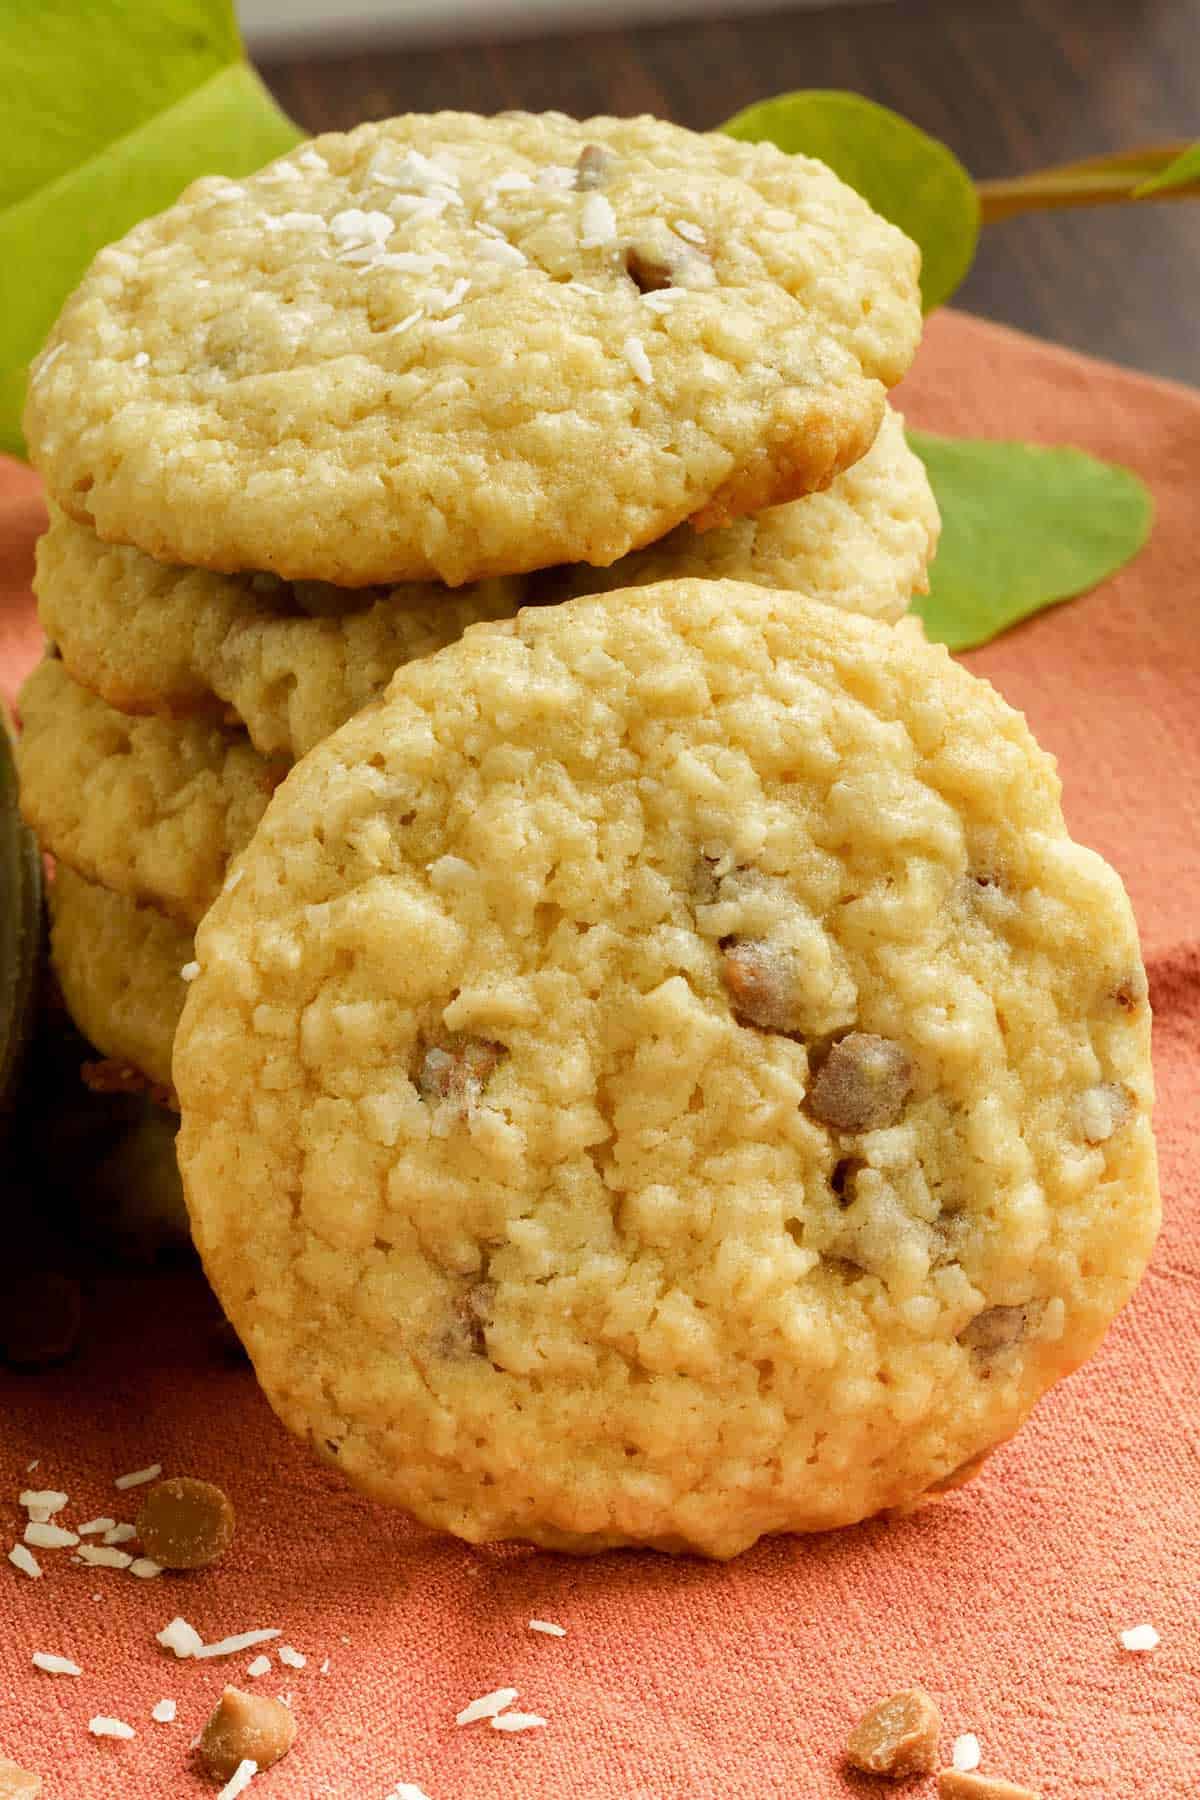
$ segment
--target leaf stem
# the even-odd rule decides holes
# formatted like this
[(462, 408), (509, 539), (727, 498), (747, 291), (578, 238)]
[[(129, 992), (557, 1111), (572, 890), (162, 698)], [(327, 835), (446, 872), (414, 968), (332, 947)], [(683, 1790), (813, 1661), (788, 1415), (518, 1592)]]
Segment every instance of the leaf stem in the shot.
[(1138, 190), (1176, 160), (1190, 145), (1181, 143), (1145, 147), (1056, 166), (1021, 177), (976, 182), (983, 222), (989, 223), (1032, 211), (1117, 204), (1136, 198), (1162, 201), (1200, 196), (1200, 181), (1139, 195)]

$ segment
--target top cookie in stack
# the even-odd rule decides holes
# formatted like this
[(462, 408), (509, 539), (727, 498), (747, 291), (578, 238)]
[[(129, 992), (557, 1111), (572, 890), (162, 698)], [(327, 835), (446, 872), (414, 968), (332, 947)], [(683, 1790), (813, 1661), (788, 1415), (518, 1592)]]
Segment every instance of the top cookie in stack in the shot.
[[(124, 1057), (129, 1035), (104, 1028), (128, 986), (119, 961), (162, 943), (172, 964), (286, 768), (381, 691), (397, 666), (451, 643), (470, 624), (585, 591), (693, 574), (738, 576), (895, 620), (923, 584), (938, 525), (927, 482), (884, 398), (914, 354), (920, 328), (916, 249), (820, 163), (657, 121), (447, 113), (403, 118), (316, 140), (242, 183), (208, 179), (98, 256), (33, 370), (25, 430), (52, 500), (52, 526), (39, 551), (38, 602), (63, 668), (38, 672), (26, 706), (24, 805), (48, 849), (83, 880), (62, 884), (55, 954), (71, 1008), (103, 1050)], [(163, 1078), (183, 985), (165, 961), (157, 985), (157, 1049), (138, 1052)], [(147, 907), (175, 921), (166, 934), (138, 914)]]

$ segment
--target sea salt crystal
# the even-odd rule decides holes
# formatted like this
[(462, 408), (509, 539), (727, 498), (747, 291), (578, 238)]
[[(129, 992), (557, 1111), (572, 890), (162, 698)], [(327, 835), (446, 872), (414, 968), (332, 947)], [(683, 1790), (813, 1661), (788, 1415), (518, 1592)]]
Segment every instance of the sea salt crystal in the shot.
[(500, 1688), (470, 1702), (456, 1717), (455, 1723), (461, 1727), (485, 1718), (490, 1718), (503, 1711), (518, 1697), (518, 1690), (514, 1688)]
[(1140, 1624), (1121, 1631), (1120, 1640), (1124, 1649), (1131, 1652), (1145, 1652), (1154, 1650), (1160, 1643), (1159, 1632), (1150, 1624)]
[(978, 1769), (981, 1759), (981, 1747), (978, 1737), (970, 1732), (956, 1737), (952, 1747), (952, 1766), (957, 1772), (969, 1773)]

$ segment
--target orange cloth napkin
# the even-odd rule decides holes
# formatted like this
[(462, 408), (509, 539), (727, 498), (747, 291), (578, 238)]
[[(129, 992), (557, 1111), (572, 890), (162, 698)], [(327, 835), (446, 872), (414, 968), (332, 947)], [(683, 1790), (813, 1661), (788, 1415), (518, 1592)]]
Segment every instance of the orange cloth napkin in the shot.
[[(83, 1356), (52, 1374), (0, 1379), (0, 1503), (12, 1542), (20, 1532), (17, 1491), (29, 1483), (69, 1492), (68, 1520), (133, 1517), (137, 1495), (114, 1490), (115, 1476), (152, 1462), (222, 1483), (239, 1509), (239, 1536), (225, 1564), (202, 1574), (149, 1580), (71, 1565), (69, 1551), (43, 1551), (40, 1582), (0, 1564), (0, 1752), (44, 1773), (47, 1800), (178, 1800), (213, 1789), (190, 1768), (187, 1748), (226, 1680), (248, 1686), (250, 1651), (223, 1662), (178, 1662), (155, 1644), (155, 1632), (180, 1613), (207, 1639), (272, 1625), (308, 1659), (302, 1671), (274, 1663), (260, 1690), (291, 1695), (300, 1726), (295, 1748), (250, 1796), (382, 1800), (403, 1780), (437, 1800), (822, 1800), (883, 1790), (838, 1768), (848, 1726), (871, 1699), (915, 1680), (933, 1691), (952, 1735), (977, 1732), (986, 1770), (1026, 1781), (1050, 1800), (1158, 1800), (1200, 1792), (1200, 1214), (1196, 1162), (1200, 1092), (1200, 627), (1192, 515), (1200, 471), (1200, 398), (952, 314), (938, 315), (901, 401), (913, 421), (934, 429), (1077, 444), (1136, 466), (1156, 491), (1159, 521), (1146, 553), (1103, 590), (1033, 621), (967, 660), (995, 681), (1060, 759), (1071, 826), (1120, 868), (1139, 911), (1157, 1016), (1158, 1115), (1167, 1223), (1154, 1263), (1135, 1300), (1089, 1367), (1057, 1390), (973, 1485), (905, 1521), (763, 1544), (727, 1567), (636, 1553), (577, 1560), (519, 1549), (470, 1550), (356, 1498), (282, 1433), (246, 1372), (221, 1366), (207, 1345), (212, 1303), (195, 1277), (111, 1281), (99, 1288)], [(22, 596), (33, 510), (27, 478), (10, 471), (2, 500), (5, 678), (34, 653)], [(516, 1737), (452, 1722), (467, 1700), (507, 1684), (548, 1726)], [(1162, 1647), (1142, 1657), (1121, 1650), (1118, 1630), (1142, 1621), (1158, 1627)], [(89, 1738), (90, 1716), (113, 1714), (137, 1728), (129, 1743)], [(40, 1675), (29, 1663), (35, 1649), (73, 1657), (82, 1677)], [(149, 1710), (163, 1696), (178, 1700), (178, 1723), (153, 1724)], [(564, 1639), (530, 1633), (532, 1617), (563, 1623)]]

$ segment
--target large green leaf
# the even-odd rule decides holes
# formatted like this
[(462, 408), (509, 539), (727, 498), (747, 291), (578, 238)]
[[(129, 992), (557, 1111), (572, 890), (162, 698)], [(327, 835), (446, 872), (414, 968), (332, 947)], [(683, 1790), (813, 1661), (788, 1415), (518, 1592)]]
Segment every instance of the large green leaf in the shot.
[(853, 93), (834, 90), (801, 90), (752, 105), (721, 127), (730, 135), (748, 141), (771, 141), (789, 153), (802, 153), (824, 161), (879, 212), (906, 232), (922, 251), (921, 292), (926, 312), (948, 299), (964, 278), (974, 258), (980, 223), (979, 201), (975, 187), (965, 168), (947, 147), (889, 109)]
[[(28, 363), (40, 347), (66, 297), (77, 284), (95, 253), (146, 216), (167, 207), (192, 180), (203, 174), (246, 175), (294, 145), (303, 135), (278, 109), (252, 70), (242, 60), (225, 0), (169, 0), (169, 4), (131, 6), (114, 1), (100, 10), (122, 15), (122, 57), (136, 64), (148, 20), (158, 79), (170, 101), (165, 110), (149, 111), (153, 83), (144, 70), (131, 88), (131, 103), (139, 114), (130, 130), (104, 142), (89, 156), (0, 211), (0, 449), (22, 454), (20, 422)], [(30, 81), (37, 79), (46, 117), (39, 126), (32, 110), (29, 129), (43, 132), (50, 147), (43, 166), (52, 167), (68, 141), (80, 146), (85, 137), (70, 111), (62, 131), (56, 132), (57, 106), (46, 97), (51, 65), (29, 63)], [(183, 78), (223, 58), (225, 63), (180, 98), (174, 97)], [(75, 42), (75, 59), (84, 62), (91, 53), (90, 41)], [(15, 35), (7, 18), (0, 45)], [(78, 86), (68, 79), (66, 92), (78, 99)], [(32, 151), (25, 161), (26, 174), (35, 166)], [(201, 20), (208, 20), (207, 37), (200, 33)], [(106, 130), (119, 109), (107, 114)], [(28, 0), (19, 0), (23, 18)]]
[(1150, 491), (1133, 472), (1071, 448), (1046, 448), (1023, 443), (951, 438), (910, 430), (908, 439), (925, 464), (942, 513), (943, 529), (928, 594), (914, 603), (931, 637), (957, 651), (974, 647), (1048, 606), (1086, 592), (1128, 562), (1146, 542), (1154, 515)]
[(1135, 190), (1134, 198), (1160, 194), (1194, 185), (1200, 183), (1200, 141), (1185, 150), (1165, 168), (1144, 182)]
[(55, 180), (184, 97), (242, 56), (230, 0), (86, 0), (5, 0), (0, 10), (0, 66), (4, 73), (4, 151), (0, 169), (0, 207), (7, 206)]

